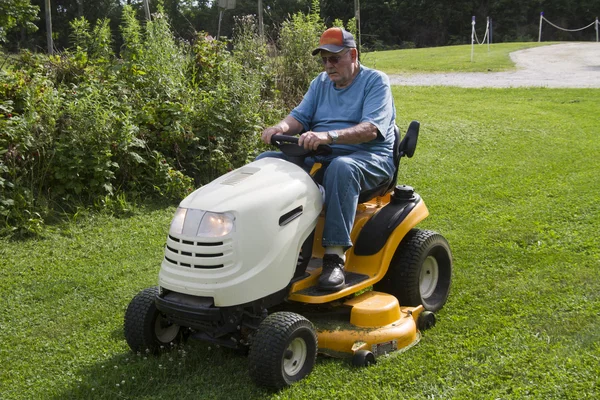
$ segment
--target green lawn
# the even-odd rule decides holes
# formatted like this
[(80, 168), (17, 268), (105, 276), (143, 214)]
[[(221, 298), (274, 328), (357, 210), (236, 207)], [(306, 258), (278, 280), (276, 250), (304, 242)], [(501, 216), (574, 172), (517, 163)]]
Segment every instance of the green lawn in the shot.
[(421, 342), (410, 350), (384, 358), (368, 369), (351, 369), (349, 362), (321, 357), (309, 378), (277, 394), (256, 388), (247, 375), (247, 359), (224, 349), (196, 342), (159, 357), (130, 353), (122, 334), (123, 315), (128, 302), (140, 290), (156, 283), (166, 233), (174, 208), (140, 209), (128, 219), (81, 215), (61, 229), (49, 229), (41, 239), (18, 241), (0, 239), (0, 361), (0, 399), (369, 399), (594, 399), (600, 397), (600, 248), (597, 235), (600, 230), (600, 144), (597, 125), (600, 90), (486, 89), (395, 87), (394, 91), (400, 124), (404, 129), (412, 118), (421, 120), (421, 133), (414, 159), (403, 159), (399, 182), (413, 185), (423, 197), (432, 214), (420, 226), (439, 231), (448, 239), (454, 254), (454, 279), (448, 304), (438, 314), (438, 325), (424, 334)]
[(461, 45), (432, 48), (412, 49), (365, 53), (361, 58), (362, 62), (367, 66), (381, 70), (389, 74), (401, 74), (447, 72), (496, 72), (514, 69), (514, 65), (510, 59), (509, 53), (527, 48), (553, 44), (549, 42), (527, 42), (523, 43), (505, 43), (491, 44), (488, 51), (488, 46), (475, 44), (473, 60), (471, 62), (471, 45)]

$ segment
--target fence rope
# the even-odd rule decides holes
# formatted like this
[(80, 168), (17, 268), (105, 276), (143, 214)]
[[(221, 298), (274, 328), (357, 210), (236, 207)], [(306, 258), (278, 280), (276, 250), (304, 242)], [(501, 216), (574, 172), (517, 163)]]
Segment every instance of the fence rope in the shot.
[(569, 29), (563, 28), (551, 22), (542, 15), (542, 19), (546, 21), (547, 23), (556, 28), (564, 31), (573, 32), (581, 31), (595, 25), (596, 23), (596, 21), (594, 21), (588, 25), (582, 28), (576, 29)]
[(584, 27), (576, 29), (569, 29), (561, 27), (555, 24), (550, 21), (544, 16), (544, 12), (541, 12), (540, 14), (539, 31), (538, 42), (541, 42), (542, 30), (543, 21), (546, 21), (550, 25), (560, 30), (568, 32), (576, 32), (584, 30), (594, 26), (596, 33), (596, 42), (600, 41), (599, 40), (599, 24), (598, 17), (596, 17), (595, 21)]
[[(483, 45), (485, 43), (487, 38), (488, 50), (489, 52), (489, 47), (491, 35), (490, 32), (490, 19), (489, 17), (487, 18), (486, 29), (484, 36), (481, 42), (479, 40), (476, 33), (475, 26), (476, 22), (475, 21), (475, 16), (473, 16), (472, 19), (471, 45), (471, 62), (473, 62), (474, 54), (474, 45), (475, 41), (476, 41), (478, 45)], [(490, 38), (488, 38), (488, 33), (490, 36)]]
[(474, 33), (473, 31), (475, 39), (478, 44), (481, 45), (485, 44), (487, 36), (489, 32), (489, 23), (486, 27), (486, 30), (483, 38), (481, 42), (479, 41), (475, 30)]

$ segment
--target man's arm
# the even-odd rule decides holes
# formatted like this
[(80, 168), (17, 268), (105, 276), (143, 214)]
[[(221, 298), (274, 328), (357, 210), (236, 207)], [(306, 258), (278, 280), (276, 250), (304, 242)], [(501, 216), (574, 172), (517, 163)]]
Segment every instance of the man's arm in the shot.
[[(344, 129), (336, 130), (338, 137), (335, 143), (346, 144), (358, 144), (368, 142), (375, 139), (377, 136), (378, 130), (372, 123), (368, 122), (362, 122), (354, 126)], [(328, 137), (328, 143), (331, 143), (331, 141)]]
[(292, 117), (288, 115), (284, 119), (274, 126), (266, 128), (262, 133), (261, 137), (264, 143), (269, 144), (273, 135), (278, 134), (295, 135), (302, 132), (303, 128), (302, 124)]
[[(338, 136), (335, 144), (358, 144), (367, 142), (373, 140), (377, 137), (378, 130), (374, 125), (369, 122), (362, 122), (352, 127), (341, 129), (336, 129)], [(321, 144), (331, 144), (332, 141), (327, 132), (317, 132), (309, 131), (301, 135), (299, 139), (299, 145), (300, 145), (307, 149), (316, 149)]]

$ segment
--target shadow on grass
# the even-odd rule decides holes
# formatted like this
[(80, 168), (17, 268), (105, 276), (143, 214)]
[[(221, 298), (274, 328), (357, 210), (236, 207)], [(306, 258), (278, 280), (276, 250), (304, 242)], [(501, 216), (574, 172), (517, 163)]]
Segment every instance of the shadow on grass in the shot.
[(73, 399), (164, 399), (168, 398), (189, 399), (263, 399), (273, 393), (256, 387), (247, 374), (247, 358), (227, 349), (217, 348), (194, 340), (184, 345), (176, 347), (157, 356), (128, 352), (104, 359), (83, 368), (74, 376), (73, 383), (52, 399), (54, 400)]
[(162, 200), (149, 199), (128, 202), (124, 204), (101, 207), (95, 207), (90, 204), (81, 204), (67, 208), (57, 207), (38, 220), (30, 219), (30, 223), (19, 227), (0, 229), (0, 237), (15, 243), (26, 242), (33, 239), (42, 239), (56, 233), (67, 237), (73, 234), (74, 227), (82, 225), (90, 225), (94, 220), (103, 219), (128, 220), (142, 215), (161, 211), (177, 205), (179, 203)]

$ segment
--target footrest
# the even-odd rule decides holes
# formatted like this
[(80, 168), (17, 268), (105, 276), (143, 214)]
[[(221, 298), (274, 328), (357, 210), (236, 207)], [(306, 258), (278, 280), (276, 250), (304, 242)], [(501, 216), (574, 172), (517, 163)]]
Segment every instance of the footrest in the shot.
[[(367, 275), (357, 273), (349, 272), (345, 272), (345, 284), (344, 288), (355, 285), (369, 278)], [(323, 296), (328, 295), (333, 292), (329, 290), (323, 290), (318, 287), (318, 285), (315, 285), (294, 293), (307, 296)]]

